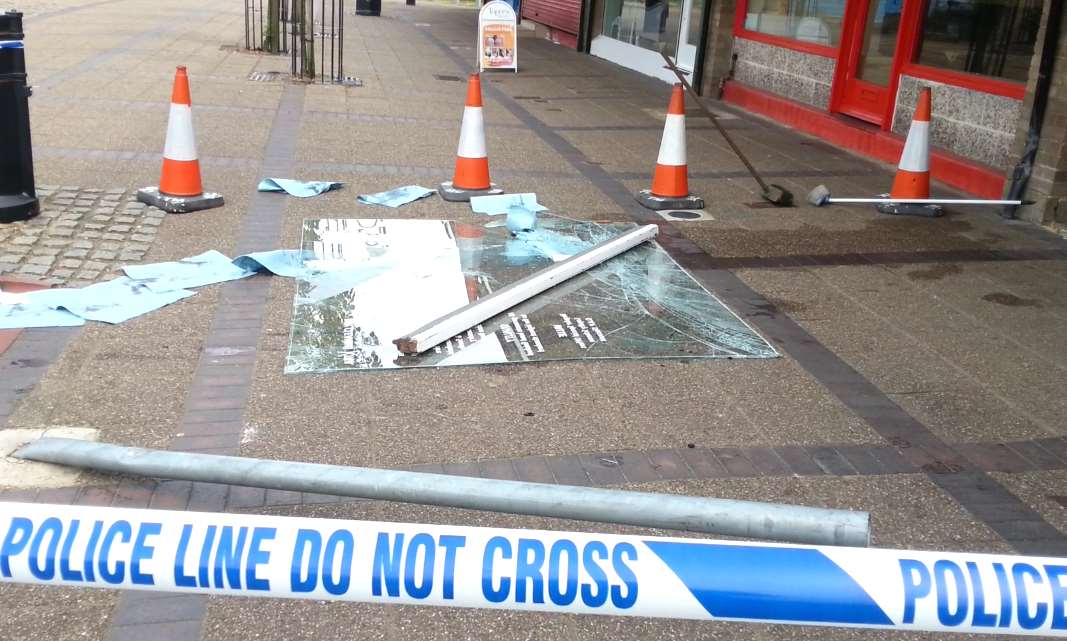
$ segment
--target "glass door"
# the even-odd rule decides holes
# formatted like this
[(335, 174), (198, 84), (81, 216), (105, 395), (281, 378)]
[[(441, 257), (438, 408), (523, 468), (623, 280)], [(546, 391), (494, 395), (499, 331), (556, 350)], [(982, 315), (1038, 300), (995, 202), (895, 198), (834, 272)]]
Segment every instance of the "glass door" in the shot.
[(692, 72), (696, 63), (704, 16), (705, 0), (606, 0), (602, 34), (592, 40), (590, 53), (670, 83), (676, 82), (677, 78), (665, 65), (661, 54), (668, 56), (684, 71)]
[(889, 109), (890, 94), (889, 89), (902, 13), (902, 0), (851, 0), (845, 20), (849, 30), (843, 39), (839, 61), (837, 111), (877, 124), (882, 124)]
[(682, 7), (682, 18), (679, 33), (679, 41), (675, 63), (680, 68), (687, 71), (693, 71), (695, 67), (697, 51), (700, 41), (703, 19), (704, 0), (683, 0)]

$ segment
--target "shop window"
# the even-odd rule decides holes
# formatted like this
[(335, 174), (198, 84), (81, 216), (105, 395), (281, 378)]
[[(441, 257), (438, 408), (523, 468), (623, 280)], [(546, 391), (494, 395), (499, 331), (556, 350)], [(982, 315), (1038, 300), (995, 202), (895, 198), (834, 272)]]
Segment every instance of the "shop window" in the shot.
[(672, 57), (676, 57), (682, 10), (682, 0), (607, 0), (605, 7), (604, 27), (603, 34), (612, 38), (653, 51), (662, 52)]
[(1026, 82), (1041, 16), (1042, 0), (929, 0), (922, 27), (917, 63), (926, 66), (993, 77), (1018, 82)]
[(744, 28), (749, 31), (796, 40), (819, 45), (836, 47), (839, 43), (846, 0), (748, 0), (744, 24)]

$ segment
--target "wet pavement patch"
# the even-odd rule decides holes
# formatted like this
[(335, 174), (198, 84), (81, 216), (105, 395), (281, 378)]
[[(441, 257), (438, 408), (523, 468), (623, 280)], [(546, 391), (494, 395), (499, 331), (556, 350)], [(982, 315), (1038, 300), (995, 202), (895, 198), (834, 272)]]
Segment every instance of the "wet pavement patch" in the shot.
[(1042, 302), (1037, 299), (1025, 299), (1006, 292), (994, 292), (982, 296), (982, 300), (1000, 305), (1016, 307), (1042, 307)]
[(963, 271), (958, 265), (949, 263), (937, 264), (922, 269), (906, 272), (908, 278), (914, 281), (933, 281), (942, 279), (946, 276), (958, 274)]

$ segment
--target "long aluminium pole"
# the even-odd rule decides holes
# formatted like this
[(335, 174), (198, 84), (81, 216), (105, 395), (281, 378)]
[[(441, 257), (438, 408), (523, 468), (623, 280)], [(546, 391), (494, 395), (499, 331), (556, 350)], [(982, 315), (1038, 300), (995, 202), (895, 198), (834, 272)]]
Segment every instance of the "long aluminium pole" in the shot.
[(862, 547), (869, 545), (869, 513), (745, 501), (535, 483), (367, 468), (350, 467), (134, 448), (63, 438), (42, 438), (21, 448), (13, 455), (17, 458), (121, 474), (302, 492), (618, 524), (814, 544)]

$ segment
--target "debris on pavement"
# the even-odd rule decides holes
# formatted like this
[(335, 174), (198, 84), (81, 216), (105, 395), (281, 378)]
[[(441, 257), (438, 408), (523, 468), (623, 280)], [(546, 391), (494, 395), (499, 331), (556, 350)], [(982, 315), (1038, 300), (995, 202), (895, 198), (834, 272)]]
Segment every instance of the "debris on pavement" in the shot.
[(393, 341), (403, 354), (418, 354), (472, 328), (490, 318), (508, 310), (553, 287), (561, 284), (655, 237), (659, 231), (656, 225), (647, 225), (607, 239), (563, 262), (548, 266), (484, 297), (480, 298), (429, 322), (411, 333)]
[(215, 250), (210, 250), (199, 255), (188, 257), (178, 261), (141, 265), (129, 265), (122, 267), (126, 276), (156, 293), (160, 293), (182, 289), (208, 285), (242, 278), (252, 275), (254, 271), (239, 267), (225, 255)]
[(367, 194), (358, 196), (358, 200), (365, 204), (372, 204), (385, 206), (395, 208), (423, 198), (433, 194), (435, 191), (416, 185), (409, 185), (391, 190), (372, 194)]
[(456, 221), (396, 219), (305, 219), (302, 246), (309, 264), (330, 264), (343, 258), (365, 264), (357, 282), (330, 294), (314, 281), (297, 280), (286, 373), (452, 366), (608, 358), (773, 358), (779, 355), (762, 337), (708, 292), (655, 243), (642, 244), (417, 355), (403, 355), (392, 341), (423, 325), (610, 238), (637, 228), (635, 224), (603, 224), (545, 215), (536, 230), (513, 235), (503, 228)]
[(536, 193), (524, 193), (506, 194), (482, 196), (475, 196), (470, 199), (470, 205), (473, 212), (491, 216), (508, 214), (510, 207), (521, 207), (531, 212), (536, 213), (548, 210), (544, 206), (538, 203)]
[(80, 318), (114, 324), (120, 323), (163, 307), (195, 294), (195, 292), (183, 289), (157, 293), (125, 276), (79, 289), (66, 288), (42, 290), (25, 294), (33, 304), (43, 304), (53, 309), (64, 309)]
[(286, 277), (298, 278), (314, 284), (322, 296), (332, 296), (375, 274), (375, 269), (356, 263), (303, 261), (303, 252), (296, 250), (276, 250), (251, 253), (232, 260), (214, 249), (177, 261), (123, 267), (126, 276), (81, 288), (65, 288), (42, 290), (17, 294), (4, 292), (0, 298), (0, 329), (18, 329), (34, 327), (82, 326), (87, 319), (116, 324), (155, 310), (197, 293), (188, 289), (248, 277), (260, 272)]
[(505, 221), (505, 225), (508, 230), (514, 234), (533, 231), (536, 224), (537, 217), (536, 213), (522, 206), (510, 206)]
[(257, 190), (261, 192), (284, 192), (292, 196), (303, 198), (313, 197), (332, 190), (341, 188), (344, 183), (332, 181), (303, 181), (280, 178), (267, 178), (258, 183)]
[(85, 320), (63, 309), (53, 309), (41, 302), (34, 302), (27, 293), (14, 293), (0, 292), (0, 329), (17, 329), (55, 327), (72, 327), (84, 325)]
[(530, 231), (521, 231), (512, 234), (514, 238), (507, 240), (504, 256), (513, 264), (525, 264), (530, 258), (537, 257), (549, 258), (552, 262), (560, 262), (591, 247), (592, 243), (570, 235), (565, 235), (550, 229), (539, 229)]

